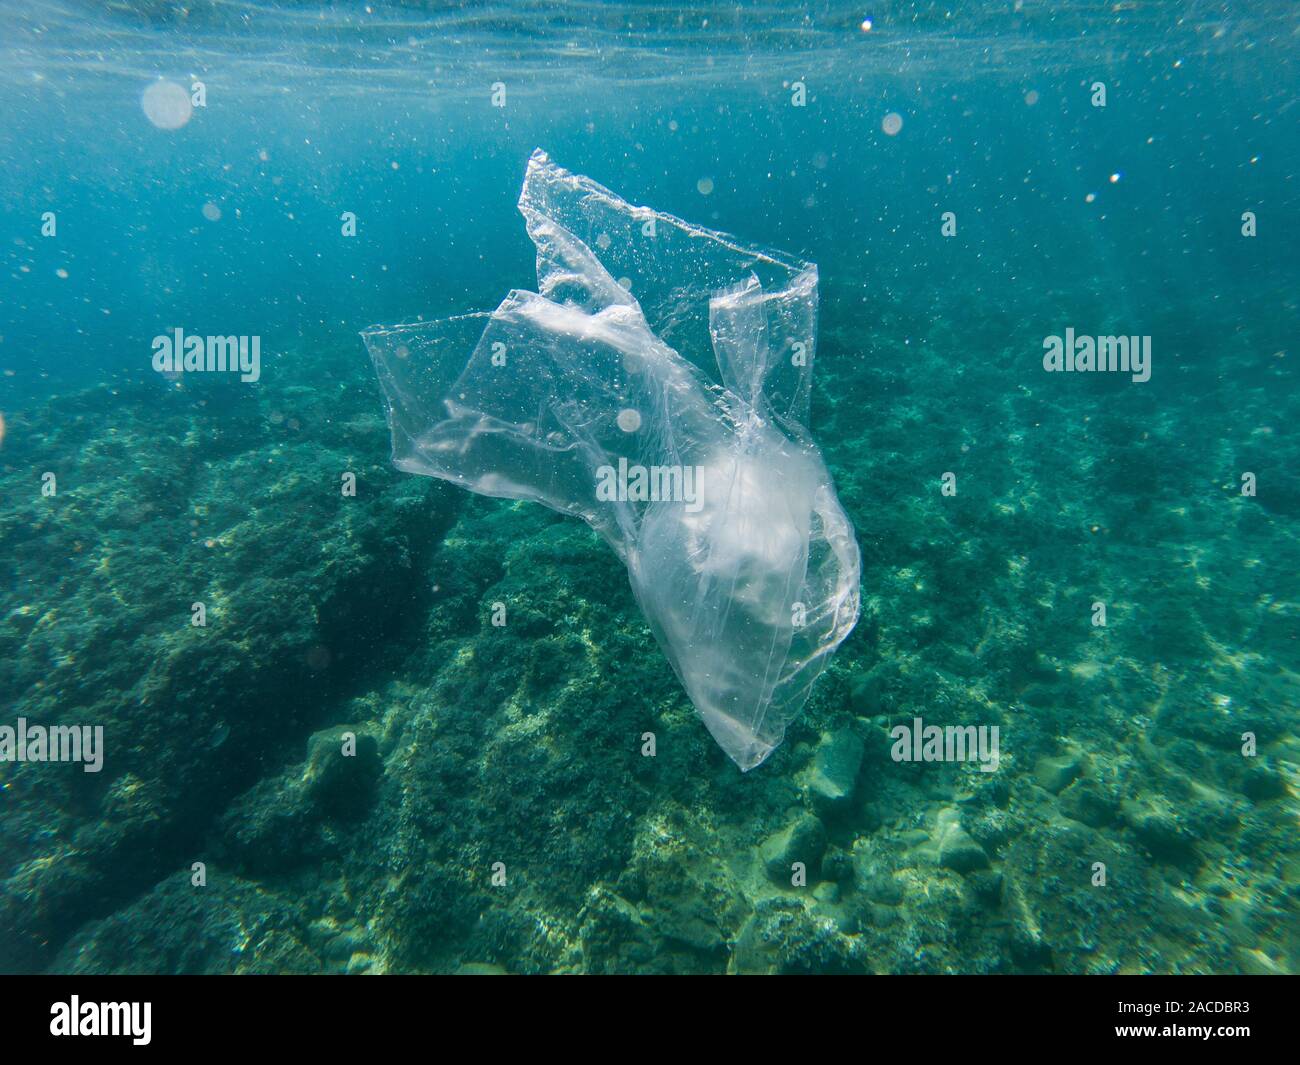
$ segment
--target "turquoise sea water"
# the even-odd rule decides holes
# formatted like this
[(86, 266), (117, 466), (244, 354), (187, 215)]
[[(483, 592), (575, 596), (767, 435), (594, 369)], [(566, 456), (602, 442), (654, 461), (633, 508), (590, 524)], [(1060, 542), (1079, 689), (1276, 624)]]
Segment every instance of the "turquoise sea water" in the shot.
[[(0, 3), (0, 917), (0, 971), (1017, 972), (1295, 972), (1300, 965), (1300, 640), (1300, 404), (1296, 366), (1300, 139), (1294, 6), (1191, 3), (758, 4)], [(773, 757), (744, 776), (712, 742), (650, 633), (619, 562), (586, 526), (531, 504), (490, 499), (392, 469), (381, 390), (358, 333), (375, 324), (492, 310), (510, 290), (536, 287), (535, 254), (516, 206), (529, 154), (536, 148), (629, 200), (819, 265), (820, 319), (810, 422), (862, 551), (862, 616)], [(174, 332), (259, 338), (258, 378), (156, 372), (153, 339)], [(1046, 372), (1044, 342), (1075, 335), (1150, 337), (1150, 374)], [(997, 770), (973, 760), (899, 760), (894, 729), (923, 724), (999, 731)], [(3, 755), (18, 723), (102, 728), (102, 768)]]

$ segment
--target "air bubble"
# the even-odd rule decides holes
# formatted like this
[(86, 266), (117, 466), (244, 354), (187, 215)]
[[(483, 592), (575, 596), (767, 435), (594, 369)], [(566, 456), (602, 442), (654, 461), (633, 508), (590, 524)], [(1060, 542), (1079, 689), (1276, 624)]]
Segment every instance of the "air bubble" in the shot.
[(159, 80), (149, 85), (142, 95), (141, 104), (147, 118), (155, 127), (165, 130), (174, 130), (183, 127), (192, 118), (193, 110), (189, 94), (185, 88), (177, 83), (165, 80)]

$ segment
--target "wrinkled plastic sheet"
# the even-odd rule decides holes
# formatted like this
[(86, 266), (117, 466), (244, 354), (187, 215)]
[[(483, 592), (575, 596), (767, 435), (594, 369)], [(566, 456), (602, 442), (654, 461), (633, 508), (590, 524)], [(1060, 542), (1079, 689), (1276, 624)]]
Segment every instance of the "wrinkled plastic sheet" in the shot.
[(363, 334), (386, 400), (395, 464), (405, 471), (445, 479), (484, 495), (534, 501), (583, 519), (602, 536), (626, 566), (635, 596), (660, 646), (712, 736), (743, 771), (761, 764), (781, 741), (826, 663), (858, 618), (860, 561), (854, 532), (807, 426), (817, 315), (817, 267), (624, 201), (590, 179), (561, 170), (540, 149), (530, 158), (519, 205), (537, 252), (537, 292), (515, 290), (492, 312), (366, 330)]

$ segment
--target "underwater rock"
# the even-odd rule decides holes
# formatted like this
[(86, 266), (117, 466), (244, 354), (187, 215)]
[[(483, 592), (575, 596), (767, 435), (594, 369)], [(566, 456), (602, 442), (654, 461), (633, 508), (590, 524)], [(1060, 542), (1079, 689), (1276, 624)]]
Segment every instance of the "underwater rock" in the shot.
[(1177, 814), (1163, 802), (1155, 803), (1135, 801), (1125, 801), (1122, 807), (1122, 816), (1137, 837), (1155, 859), (1181, 866), (1198, 864), (1194, 837), (1180, 822)]
[(784, 898), (769, 898), (758, 902), (752, 915), (742, 927), (736, 939), (727, 972), (739, 974), (808, 973), (837, 973), (860, 972), (865, 970), (861, 946), (856, 939), (839, 931), (834, 923), (814, 916), (795, 900)]
[(1249, 768), (1243, 776), (1241, 784), (1241, 792), (1254, 801), (1263, 802), (1284, 797), (1288, 792), (1286, 780), (1277, 769), (1266, 765), (1256, 765)]
[(1116, 796), (1094, 781), (1081, 777), (1059, 794), (1061, 810), (1067, 817), (1093, 828), (1102, 828), (1115, 822), (1120, 812), (1120, 803)]
[[(185, 393), (128, 385), (70, 395), (30, 412), (35, 430), (5, 444), (7, 464), (0, 468), (0, 533), (14, 588), (42, 588), (39, 600), (0, 610), (0, 687), (19, 701), (25, 717), (45, 724), (88, 721), (104, 725), (105, 759), (102, 774), (67, 773), (57, 764), (0, 765), (6, 788), (0, 810), (0, 939), (0, 965), (27, 970), (44, 968), (68, 936), (92, 917), (126, 905), (199, 850), (225, 806), (283, 761), (284, 751), (329, 720), (334, 689), (402, 641), (403, 626), (421, 604), (419, 573), (451, 509), (429, 506), (436, 495), (457, 498), (444, 486), (398, 476), (376, 450), (362, 462), (336, 450), (332, 440), (267, 439), (256, 396), (241, 397), (233, 408), (206, 407)], [(43, 453), (79, 453), (78, 479), (56, 511), (12, 488), (16, 475)], [(333, 486), (341, 469), (353, 469), (372, 498), (353, 507)], [(206, 604), (206, 625), (193, 625), (193, 602)], [(327, 410), (337, 415), (340, 395), (331, 388)], [(301, 404), (328, 402), (316, 388)]]
[(844, 886), (850, 886), (855, 876), (853, 856), (850, 852), (838, 848), (828, 847), (822, 858), (822, 874), (827, 880), (836, 882)]
[(940, 813), (936, 830), (939, 864), (963, 874), (989, 866), (989, 856), (974, 838), (969, 835), (961, 825), (956, 810), (947, 810)]
[(598, 974), (630, 971), (650, 964), (655, 956), (653, 937), (642, 919), (639, 908), (604, 885), (599, 885), (591, 891), (578, 918), (580, 924), (578, 936), (585, 960), (585, 971)]
[(217, 821), (215, 833), (219, 848), (216, 856), (242, 873), (277, 874), (289, 871), (300, 865), (321, 859), (323, 852), (320, 819), (296, 772), (262, 780), (232, 802)]
[(1082, 774), (1082, 767), (1078, 758), (1071, 755), (1057, 757), (1044, 757), (1039, 759), (1035, 766), (1035, 776), (1040, 786), (1053, 794), (1058, 794)]
[(893, 876), (877, 873), (868, 878), (864, 886), (864, 892), (871, 901), (883, 906), (894, 907), (901, 905), (904, 899), (904, 892), (902, 887)]
[(953, 827), (944, 836), (940, 845), (939, 860), (942, 865), (960, 873), (964, 873), (983, 868), (989, 864), (988, 855), (979, 844), (959, 827)]
[(976, 897), (985, 905), (994, 908), (1000, 904), (1003, 890), (1003, 876), (999, 871), (989, 869), (971, 871), (967, 877), (967, 882), (975, 893)]
[(362, 812), (372, 796), (375, 784), (384, 771), (377, 738), (351, 726), (338, 726), (310, 736), (305, 781), (310, 795), (327, 813), (337, 816), (354, 816)]
[(373, 800), (377, 782), (383, 771), (376, 738), (352, 726), (339, 726), (316, 733), (309, 738), (307, 761), (290, 767), (274, 777), (266, 777), (233, 801), (216, 823), (221, 858), (245, 872), (282, 873), (305, 863), (317, 861), (336, 850), (332, 822), (354, 821), (366, 812)]
[(173, 973), (214, 974), (253, 973), (315, 973), (327, 969), (321, 958), (306, 944), (310, 937), (309, 922), (293, 901), (214, 866), (207, 867), (207, 886), (193, 887), (188, 872), (174, 873), (136, 901), (108, 918), (88, 924), (66, 944), (50, 967), (51, 972), (79, 974), (127, 973), (132, 974)]
[(384, 392), (396, 466), (405, 471), (445, 479), (482, 495), (535, 501), (588, 522), (624, 563), (642, 613), (712, 736), (743, 771), (766, 760), (808, 698), (816, 678), (858, 620), (860, 560), (855, 536), (817, 447), (806, 428), (817, 313), (817, 267), (626, 202), (589, 179), (562, 170), (538, 149), (529, 160), (519, 206), (537, 250), (537, 294), (514, 289), (493, 313), (370, 329), (362, 333)]
[(1052, 951), (1050, 946), (1043, 938), (1040, 930), (1026, 926), (1024, 923), (1016, 923), (1009, 931), (1009, 948), (1011, 956), (1020, 967), (1029, 972), (1049, 971), (1052, 966)]
[(731, 975), (771, 975), (778, 972), (780, 963), (776, 945), (763, 936), (763, 920), (756, 913), (745, 922), (735, 940), (727, 971)]
[(860, 735), (848, 729), (843, 729), (829, 735), (817, 749), (812, 765), (804, 780), (809, 798), (817, 812), (824, 816), (843, 810), (850, 804), (856, 789), (858, 774), (862, 765), (866, 745)]
[(839, 884), (831, 881), (822, 881), (813, 889), (813, 896), (816, 901), (825, 905), (834, 905), (839, 902), (841, 893)]
[(769, 877), (788, 887), (791, 882), (793, 862), (802, 862), (806, 868), (809, 881), (815, 878), (819, 870), (827, 842), (826, 832), (820, 820), (806, 813), (785, 828), (769, 836), (760, 847), (760, 854)]

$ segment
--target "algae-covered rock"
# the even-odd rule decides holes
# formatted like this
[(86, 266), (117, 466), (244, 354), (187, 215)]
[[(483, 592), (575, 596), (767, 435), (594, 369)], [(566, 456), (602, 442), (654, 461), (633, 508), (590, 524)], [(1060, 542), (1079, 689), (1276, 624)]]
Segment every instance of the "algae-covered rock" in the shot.
[(989, 866), (989, 858), (982, 846), (962, 827), (956, 810), (947, 810), (940, 814), (936, 834), (938, 858), (939, 864), (960, 873), (966, 873)]
[(103, 920), (89, 924), (68, 942), (52, 964), (53, 971), (87, 975), (113, 973), (192, 973), (199, 974), (272, 973), (309, 973), (325, 971), (326, 962), (308, 946), (308, 920), (294, 901), (211, 865), (206, 872), (206, 886), (193, 886), (190, 873), (177, 873), (167, 878), (133, 904)]
[(222, 858), (243, 872), (283, 873), (306, 863), (315, 863), (340, 852), (335, 827), (354, 823), (365, 814), (375, 799), (375, 787), (383, 771), (376, 737), (352, 726), (338, 726), (310, 736), (306, 762), (289, 767), (280, 774), (262, 780), (234, 800), (217, 821), (215, 833)]
[(591, 893), (579, 917), (578, 939), (587, 962), (586, 971), (597, 973), (615, 973), (636, 971), (647, 967), (654, 968), (656, 963), (653, 935), (643, 919), (640, 909), (605, 886), (598, 886)]
[(814, 754), (813, 763), (804, 777), (807, 793), (815, 810), (823, 816), (832, 815), (845, 809), (850, 805), (856, 790), (858, 775), (862, 765), (865, 748), (864, 739), (857, 733), (849, 729), (841, 729), (825, 737)]
[(729, 968), (730, 972), (742, 974), (789, 973), (862, 973), (866, 968), (861, 942), (839, 930), (833, 922), (813, 916), (798, 901), (791, 899), (768, 899), (759, 902), (737, 938)]
[(939, 859), (941, 864), (958, 872), (963, 873), (986, 867), (989, 863), (988, 855), (979, 844), (959, 827), (953, 827), (947, 831), (940, 842)]
[[(9, 965), (36, 966), (89, 916), (128, 902), (196, 849), (227, 803), (284, 763), (286, 752), (318, 724), (338, 685), (346, 683), (421, 604), (428, 584), (417, 576), (445, 521), (429, 503), (439, 489), (397, 477), (386, 464), (380, 436), (366, 455), (266, 420), (270, 394), (242, 391), (225, 407), (208, 407), (186, 392), (143, 385), (50, 406), (6, 444), (0, 499), (0, 539), (16, 586), (33, 590), (31, 613), (0, 608), (0, 684), (31, 722), (100, 725), (104, 736), (103, 769), (95, 775), (52, 762), (5, 766), (7, 796), (0, 811), (0, 907), (0, 939), (17, 951)], [(47, 498), (28, 484), (32, 464), (54, 466), (60, 490)], [(344, 496), (338, 485), (345, 470), (357, 477), (358, 496)], [(80, 871), (75, 877), (54, 873), (66, 858)]]
[(780, 953), (777, 944), (764, 934), (764, 922), (756, 913), (745, 922), (735, 940), (727, 970), (730, 975), (770, 975), (778, 972), (780, 965)]
[(1131, 801), (1123, 804), (1122, 811), (1124, 819), (1136, 836), (1156, 859), (1179, 865), (1195, 864), (1197, 860), (1195, 845), (1196, 839), (1186, 824), (1181, 821), (1178, 814), (1164, 802), (1152, 801)]
[(1035, 766), (1035, 777), (1040, 786), (1053, 794), (1058, 794), (1082, 774), (1082, 766), (1080, 760), (1071, 754), (1066, 756), (1040, 758)]
[(1085, 778), (1076, 780), (1060, 793), (1060, 807), (1066, 816), (1094, 828), (1101, 828), (1115, 822), (1119, 816), (1120, 804), (1114, 793), (1101, 784)]
[(1283, 775), (1274, 767), (1266, 765), (1256, 765), (1251, 767), (1243, 774), (1240, 787), (1243, 794), (1257, 802), (1266, 802), (1281, 798), (1288, 793), (1287, 782)]
[(803, 863), (810, 883), (820, 872), (821, 860), (826, 848), (826, 832), (820, 820), (813, 816), (804, 814), (786, 827), (770, 835), (761, 845), (760, 853), (767, 875), (779, 883), (790, 885), (794, 863)]
[(351, 726), (337, 726), (312, 735), (309, 741), (308, 763), (303, 778), (312, 799), (332, 814), (355, 817), (361, 814), (372, 797), (375, 784), (384, 771), (376, 737), (363, 731), (359, 732)]

